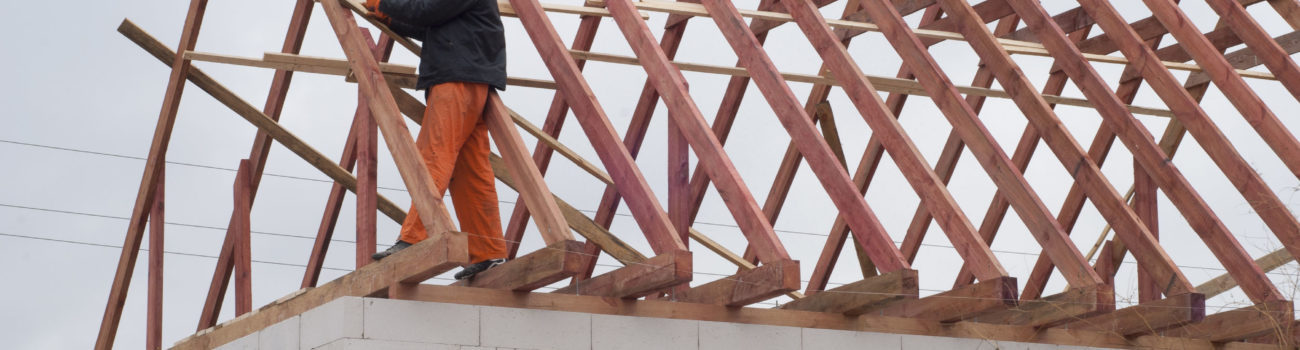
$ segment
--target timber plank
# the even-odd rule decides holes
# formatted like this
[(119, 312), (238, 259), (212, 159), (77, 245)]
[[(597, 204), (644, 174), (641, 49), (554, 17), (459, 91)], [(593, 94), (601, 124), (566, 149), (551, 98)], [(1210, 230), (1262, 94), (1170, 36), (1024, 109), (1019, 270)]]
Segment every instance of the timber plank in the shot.
[(556, 290), (551, 293), (586, 295), (619, 298), (638, 298), (671, 287), (689, 282), (692, 278), (692, 252), (678, 250), (659, 255), (639, 263), (635, 263), (598, 276), (595, 276)]
[(1110, 332), (1124, 336), (1147, 333), (1166, 327), (1200, 321), (1205, 318), (1204, 295), (1197, 293), (1186, 293), (1128, 307), (1111, 312), (1067, 323), (1057, 327), (1079, 330)]
[(1114, 311), (1114, 294), (1110, 287), (1103, 285), (1081, 288), (1074, 288), (1062, 293), (1032, 300), (1020, 300), (1018, 306), (976, 317), (973, 321), (989, 323), (1034, 326), (1040, 326), (1083, 317), (1100, 312)]
[(973, 318), (979, 315), (1016, 306), (1017, 285), (1014, 277), (1000, 277), (987, 280), (911, 301), (902, 302), (878, 311), (879, 315), (924, 319), (945, 322), (954, 322)]
[(874, 309), (896, 302), (917, 299), (919, 292), (919, 286), (916, 269), (903, 269), (871, 277), (866, 279), (814, 294), (782, 305), (782, 309), (840, 313), (851, 316), (864, 314)]
[(1294, 318), (1292, 301), (1270, 301), (1246, 307), (1205, 316), (1203, 321), (1164, 329), (1160, 329), (1152, 333), (1177, 337), (1208, 340), (1214, 342), (1232, 341), (1250, 338), (1271, 333), (1282, 334), (1290, 334)]
[(800, 286), (799, 271), (799, 262), (794, 260), (782, 260), (768, 263), (732, 276), (679, 292), (669, 297), (678, 301), (694, 303), (720, 305), (737, 307), (756, 303), (788, 292), (797, 290)]
[(572, 276), (580, 272), (583, 263), (587, 258), (583, 251), (583, 242), (571, 240), (564, 240), (549, 245), (537, 251), (507, 262), (494, 268), (481, 272), (469, 279), (456, 282), (452, 285), (462, 286), (520, 291), (531, 291)]

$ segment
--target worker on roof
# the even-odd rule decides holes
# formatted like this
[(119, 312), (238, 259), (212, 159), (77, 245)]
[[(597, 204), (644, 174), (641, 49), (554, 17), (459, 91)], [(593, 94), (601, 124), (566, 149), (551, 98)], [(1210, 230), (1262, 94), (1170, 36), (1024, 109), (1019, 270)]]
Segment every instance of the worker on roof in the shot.
[[(455, 275), (456, 279), (464, 279), (505, 262), (506, 251), (499, 213), (494, 174), (489, 162), (490, 149), (487, 129), (483, 115), (490, 89), (504, 90), (506, 83), (506, 53), (503, 27), (495, 0), (367, 0), (365, 6), (378, 18), (399, 34), (423, 42), (417, 89), (426, 89), (427, 105), (416, 143), (440, 195), (449, 190), (461, 229), (468, 234), (468, 245), (471, 264)], [(377, 261), (428, 238), (416, 209), (412, 207), (401, 228), (399, 240), (391, 247), (372, 256)]]

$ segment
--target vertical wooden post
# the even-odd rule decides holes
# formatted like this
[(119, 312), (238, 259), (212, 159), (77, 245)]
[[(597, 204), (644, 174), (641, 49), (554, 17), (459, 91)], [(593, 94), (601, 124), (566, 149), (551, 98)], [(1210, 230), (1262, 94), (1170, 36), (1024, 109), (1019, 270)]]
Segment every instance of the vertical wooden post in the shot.
[(164, 235), (165, 222), (164, 211), (165, 197), (164, 193), (165, 183), (165, 166), (159, 173), (154, 203), (149, 215), (149, 251), (147, 299), (146, 334), (146, 348), (152, 350), (162, 349), (162, 311), (164, 279), (164, 256), (165, 252)]
[(360, 268), (372, 261), (371, 257), (376, 251), (377, 186), (376, 178), (377, 174), (377, 125), (370, 113), (362, 113), (357, 115), (356, 146), (355, 150), (357, 182), (356, 199), (356, 254), (355, 259), (356, 267)]
[(241, 161), (236, 176), (233, 194), (234, 200), (234, 224), (232, 228), (235, 240), (234, 258), (235, 304), (236, 316), (242, 315), (252, 310), (251, 289), (251, 239), (250, 234), (251, 198), (251, 162), (246, 159)]
[[(1158, 214), (1157, 187), (1151, 177), (1147, 175), (1140, 165), (1135, 160), (1134, 169), (1134, 186), (1135, 190), (1133, 204), (1134, 210), (1141, 219), (1151, 233), (1153, 237), (1158, 239)], [(1160, 280), (1152, 276), (1147, 268), (1138, 269), (1139, 301), (1141, 303), (1160, 299), (1163, 291)]]
[[(228, 228), (215, 268), (198, 324), (197, 330), (206, 329), (216, 324), (233, 268), (232, 252), (234, 242), (230, 240), (232, 236)], [(300, 51), (315, 0), (298, 0), (295, 4), (281, 52), (295, 54)], [(275, 70), (264, 108), (263, 113), (278, 122), (294, 72), (290, 70)], [(259, 129), (248, 158), (253, 162), (250, 200), (256, 200), (256, 194), (271, 146), (272, 137)], [(230, 221), (234, 220), (233, 212)]]
[(194, 49), (197, 40), (207, 2), (206, 0), (191, 0), (176, 54), (173, 59), (172, 70), (140, 185), (130, 219), (104, 314), (97, 337), (95, 346), (96, 350), (107, 350), (112, 348), (141, 244), (148, 213), (152, 208), (159, 176), (165, 163), (165, 158), (187, 76), (191, 67), (190, 60), (185, 58), (184, 52)]
[(689, 235), (690, 225), (688, 219), (690, 167), (689, 158), (689, 146), (678, 127), (678, 122), (672, 118), (668, 118), (667, 142), (668, 151), (667, 169), (668, 189), (668, 212), (670, 220), (681, 237), (683, 243), (689, 247)]

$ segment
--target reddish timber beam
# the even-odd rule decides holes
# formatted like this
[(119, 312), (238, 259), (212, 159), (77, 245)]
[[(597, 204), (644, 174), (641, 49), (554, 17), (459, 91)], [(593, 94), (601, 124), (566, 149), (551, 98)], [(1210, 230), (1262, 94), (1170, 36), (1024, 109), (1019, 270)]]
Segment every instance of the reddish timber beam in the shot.
[[(1188, 93), (1162, 65), (1152, 65), (1157, 59), (1153, 50), (1143, 44), (1141, 40), (1108, 2), (1095, 0), (1081, 0), (1082, 4), (1103, 30), (1118, 42), (1126, 57), (1139, 65), (1138, 69), (1197, 139), (1252, 205), (1279, 204), (1259, 211), (1272, 228), (1285, 224), (1294, 228), (1300, 227), (1268, 188), (1241, 158)], [(1192, 226), (1227, 269), (1240, 280), (1244, 280), (1243, 288), (1254, 301), (1259, 302), (1281, 298), (1276, 288), (1206, 205), (1167, 160), (1168, 156), (1154, 149), (1153, 140), (1145, 137), (1123, 137), (1124, 142), (1140, 142), (1148, 145), (1128, 148), (1156, 154), (1137, 158), (1144, 162), (1147, 172), (1164, 185), (1165, 193), (1178, 199), (1171, 200), (1189, 220)], [(1057, 57), (1064, 67), (1073, 67), (1076, 82), (1083, 80), (1089, 88), (1083, 89), (1090, 99), (1113, 105), (1102, 109), (1111, 114), (1121, 114), (1119, 110), (1108, 111), (1121, 102), (1107, 88), (1091, 67), (1068, 60), (1082, 55), (1077, 48), (1066, 42), (1062, 34), (1055, 40), (1054, 48), (1049, 50), (1055, 55), (1069, 55)], [(1022, 16), (1032, 12), (1046, 17), (1045, 12), (1035, 3), (1019, 0), (1011, 0), (1020, 6)], [(1039, 27), (1040, 39), (1048, 31), (1059, 33), (1059, 29), (1039, 22), (1032, 25)], [(1135, 131), (1145, 134), (1146, 128), (1136, 128)]]
[(629, 207), (656, 253), (672, 249), (686, 249), (671, 224), (664, 211), (649, 188), (626, 147), (619, 143), (619, 139), (573, 59), (568, 53), (546, 14), (536, 0), (511, 0), (512, 5), (541, 56), (549, 59), (544, 60), (570, 106), (619, 189), (630, 198)]
[[(842, 216), (838, 215), (829, 233), (806, 289), (805, 294), (811, 295), (826, 288), (830, 275), (834, 268), (849, 234), (847, 223)], [(879, 136), (873, 133), (854, 173), (853, 178), (860, 195), (865, 195), (884, 152)], [(909, 95), (901, 93), (890, 93), (884, 104), (895, 118), (901, 116), (902, 109)], [(940, 18), (942, 11), (935, 5), (923, 12), (920, 24), (924, 26)], [(824, 100), (829, 94), (830, 85), (815, 85), (810, 101), (814, 98)], [(909, 69), (904, 64), (895, 77), (899, 79), (912, 79), (913, 77)], [(845, 39), (841, 42), (847, 47), (850, 39)], [(820, 72), (827, 72), (825, 63)], [(909, 263), (913, 260), (909, 258)]]
[(637, 54), (640, 62), (670, 111), (668, 116), (677, 121), (677, 126), (696, 153), (700, 163), (721, 192), (730, 194), (722, 197), (742, 232), (757, 249), (760, 260), (770, 262), (790, 259), (788, 254), (774, 232), (716, 137), (711, 133), (711, 129), (686, 91), (685, 81), (679, 70), (670, 61), (656, 42), (645, 22), (640, 18), (634, 5), (627, 0), (607, 1), (607, 6), (629, 43)]
[[(515, 205), (506, 226), (505, 234), (508, 258), (516, 257), (518, 250), (518, 242), (520, 242), (530, 216), (527, 206)], [(558, 90), (554, 95), (542, 128), (544, 132), (554, 138), (558, 138), (570, 108)], [(601, 20), (599, 16), (582, 16), (572, 46), (572, 50), (590, 51), (596, 33)], [(539, 142), (535, 146), (532, 158), (536, 166), (541, 173), (545, 175), (554, 151), (547, 143)], [(586, 60), (576, 60), (579, 71), (585, 66)], [(522, 196), (518, 196), (515, 203), (522, 203)]]
[(165, 224), (164, 213), (165, 167), (159, 174), (158, 188), (155, 194), (156, 198), (149, 214), (149, 243), (147, 300), (146, 333), (146, 349), (156, 350), (163, 348), (161, 343), (163, 320), (162, 306), (163, 300), (163, 276), (165, 246), (164, 241), (164, 232)]
[[(1008, 198), (1013, 208), (1017, 210), (1033, 235), (1058, 265), (1067, 264), (1069, 268), (1062, 268), (1063, 274), (1072, 286), (1083, 287), (1097, 284), (1101, 281), (1074, 245), (1070, 242), (1063, 229), (1014, 165), (979, 120), (976, 114), (960, 95), (917, 37), (890, 4), (880, 1), (868, 1), (865, 7), (895, 49), (910, 67), (927, 92), (956, 130), (960, 130), (964, 142), (976, 157), (997, 186), (1000, 192)], [(973, 231), (971, 241), (961, 244), (963, 250), (975, 246), (979, 249), (988, 249)], [(956, 238), (949, 232), (956, 246)]]
[[(834, 153), (820, 135), (806, 112), (777, 70), (775, 65), (761, 48), (761, 44), (745, 25), (739, 11), (729, 2), (714, 0), (703, 0), (705, 6), (765, 97), (776, 112), (803, 156), (807, 157), (809, 166), (817, 176), (840, 212), (845, 213), (846, 221), (866, 244), (867, 252), (884, 273), (909, 267), (862, 196), (858, 195), (852, 180), (840, 164)], [(991, 252), (986, 256), (972, 255), (976, 261), (997, 267), (996, 260), (985, 260), (992, 257)], [(994, 274), (1001, 272), (994, 269), (989, 273)], [(961, 215), (954, 210), (948, 214)]]
[[(233, 253), (233, 241), (228, 240), (223, 243), (221, 251), (218, 259), (198, 327), (200, 330), (216, 324), (216, 318), (219, 313), (210, 313), (206, 310), (220, 310), (233, 268), (233, 262), (230, 258)], [(295, 4), (281, 52), (289, 54), (297, 54), (300, 50), (314, 4), (313, 0), (298, 0)], [(271, 87), (262, 113), (278, 122), (293, 75), (292, 70), (276, 70), (273, 76)], [(259, 129), (248, 158), (253, 163), (252, 200), (255, 200), (257, 191), (270, 149), (272, 140), (270, 135)]]
[[(961, 31), (1016, 102), (1044, 141), (1075, 179), (1094, 204), (1101, 215), (1116, 228), (1117, 235), (1132, 249), (1139, 265), (1159, 282), (1167, 295), (1193, 292), (1194, 288), (1138, 216), (1101, 172), (1100, 168), (1084, 151), (1073, 138), (1040, 94), (1036, 94), (1034, 87), (985, 25), (979, 22), (973, 9), (962, 0), (940, 0), (950, 17), (956, 20)], [(1130, 114), (1112, 113), (1104, 117), (1111, 130), (1120, 130), (1123, 137), (1140, 138), (1147, 141), (1148, 149), (1133, 151), (1152, 157), (1161, 156), (1147, 134), (1126, 131), (1144, 127)], [(1059, 29), (1051, 35), (1061, 34), (1051, 39), (1062, 41), (1068, 40)], [(1036, 18), (1045, 22), (1050, 19)], [(1137, 140), (1127, 142), (1137, 144)], [(1159, 163), (1143, 161), (1148, 164)], [(1053, 26), (1048, 22), (1044, 26)]]
[(235, 309), (236, 317), (252, 311), (251, 258), (251, 239), (250, 234), (251, 198), (251, 162), (244, 158), (239, 166), (234, 183), (234, 210), (234, 223), (231, 230), (234, 234), (235, 249), (232, 257), (234, 261)]
[(187, 76), (191, 66), (190, 60), (186, 59), (183, 52), (193, 50), (198, 36), (207, 2), (206, 0), (191, 0), (177, 51), (172, 59), (172, 68), (162, 107), (150, 148), (141, 182), (132, 211), (119, 260), (94, 348), (101, 350), (111, 349), (113, 345), (143, 236), (148, 214), (153, 207), (160, 175), (165, 164), (165, 158)]

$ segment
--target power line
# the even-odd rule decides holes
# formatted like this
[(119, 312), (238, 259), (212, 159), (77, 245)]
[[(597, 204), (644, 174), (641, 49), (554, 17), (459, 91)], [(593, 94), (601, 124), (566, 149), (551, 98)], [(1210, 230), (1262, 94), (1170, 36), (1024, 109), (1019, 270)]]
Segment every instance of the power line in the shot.
[[(40, 148), (108, 157), (145, 161), (148, 159), (143, 157), (40, 144), (10, 140), (0, 139), (0, 143), (5, 143)], [(106, 215), (45, 208), (41, 208), (1, 203), (0, 207), (6, 207), (67, 214), (123, 220), (130, 221), (128, 217)], [(191, 167), (232, 172), (237, 172), (237, 169), (217, 166), (167, 160), (168, 164)], [(297, 180), (324, 183), (335, 183), (331, 180), (264, 172), (262, 175)], [(262, 231), (251, 231), (251, 233), (270, 236), (315, 240), (315, 237)], [(168, 221), (168, 225), (226, 231), (224, 227), (174, 222)], [(822, 234), (810, 232), (779, 229), (774, 228), (774, 232), (822, 237), (829, 237), (829, 234)], [(994, 252), (999, 253), (1038, 257), (1039, 253), (1026, 252), (996, 249), (989, 249)], [(696, 220), (695, 224), (732, 228), (739, 229), (738, 225), (700, 221)], [(1221, 268), (1180, 265), (1175, 265), (1182, 268), (1216, 271), (1227, 271)], [(921, 246), (950, 249), (957, 249), (948, 245), (922, 243)], [(408, 192), (403, 188), (378, 186), (378, 188), (398, 192)], [(355, 244), (355, 240), (332, 239), (330, 241)], [(497, 200), (502, 203), (517, 205), (514, 201)], [(577, 209), (581, 212), (593, 214), (597, 211)], [(633, 217), (629, 214), (615, 213), (616, 216)], [(1123, 264), (1137, 264), (1133, 261), (1122, 261)], [(901, 241), (894, 241), (895, 244), (901, 244)]]

